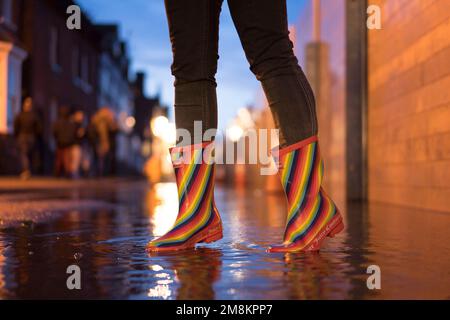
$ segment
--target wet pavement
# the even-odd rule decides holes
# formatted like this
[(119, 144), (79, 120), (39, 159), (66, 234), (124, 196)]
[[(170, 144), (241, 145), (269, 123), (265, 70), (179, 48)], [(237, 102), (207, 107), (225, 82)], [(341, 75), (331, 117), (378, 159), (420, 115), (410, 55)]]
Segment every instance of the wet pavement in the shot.
[[(349, 204), (341, 208), (345, 215), (346, 230), (334, 239), (328, 240), (320, 254), (269, 254), (264, 251), (267, 245), (280, 242), (286, 211), (283, 194), (253, 189), (216, 187), (217, 206), (223, 217), (225, 230), (223, 239), (213, 244), (199, 246), (196, 250), (167, 254), (148, 255), (145, 250), (146, 243), (154, 237), (165, 233), (174, 221), (177, 208), (176, 186), (172, 183), (161, 183), (150, 188), (146, 182), (127, 180), (105, 180), (73, 183), (45, 180), (26, 183), (0, 183), (0, 299), (27, 298), (57, 298), (170, 299), (385, 299), (450, 298), (450, 214), (446, 214), (380, 204)], [(81, 290), (67, 290), (67, 266), (74, 264), (81, 268)], [(368, 276), (366, 270), (369, 265), (379, 265), (381, 272), (381, 290), (369, 290), (366, 283)]]

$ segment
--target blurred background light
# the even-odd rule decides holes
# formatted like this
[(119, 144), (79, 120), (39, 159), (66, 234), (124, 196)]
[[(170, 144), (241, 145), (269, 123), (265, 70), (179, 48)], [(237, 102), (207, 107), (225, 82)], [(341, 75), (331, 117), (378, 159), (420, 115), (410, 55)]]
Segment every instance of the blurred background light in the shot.
[(244, 131), (241, 126), (237, 125), (238, 124), (233, 124), (227, 129), (226, 134), (228, 138), (229, 139), (234, 142), (235, 142), (239, 141), (242, 137), (244, 133)]

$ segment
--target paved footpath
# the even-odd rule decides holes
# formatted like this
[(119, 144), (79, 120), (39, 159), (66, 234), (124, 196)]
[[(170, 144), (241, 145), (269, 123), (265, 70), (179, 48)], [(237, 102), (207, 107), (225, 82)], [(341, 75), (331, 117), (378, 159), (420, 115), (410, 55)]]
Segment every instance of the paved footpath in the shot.
[(100, 199), (80, 197), (78, 192), (88, 193), (90, 192), (94, 194), (99, 190), (143, 187), (141, 186), (147, 184), (143, 179), (114, 178), (90, 179), (71, 180), (67, 179), (45, 178), (33, 178), (29, 180), (22, 180), (15, 177), (8, 177), (4, 178), (0, 178), (0, 227), (8, 227), (28, 223), (35, 223), (48, 221), (61, 215), (62, 213), (74, 210), (91, 210), (103, 208), (112, 208), (112, 204)]

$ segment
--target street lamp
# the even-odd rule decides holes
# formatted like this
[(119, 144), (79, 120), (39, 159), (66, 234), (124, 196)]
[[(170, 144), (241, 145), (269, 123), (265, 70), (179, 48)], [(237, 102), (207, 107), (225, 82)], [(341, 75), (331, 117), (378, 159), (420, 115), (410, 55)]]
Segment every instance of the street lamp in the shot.
[(167, 134), (167, 130), (169, 123), (169, 121), (167, 117), (161, 115), (152, 119), (150, 125), (152, 132), (154, 136), (159, 138), (163, 138), (164, 135)]
[(242, 127), (236, 124), (233, 124), (228, 128), (226, 133), (229, 140), (230, 140), (235, 143), (239, 141), (242, 137), (244, 133), (244, 131)]
[(128, 116), (125, 121), (125, 125), (129, 128), (131, 129), (135, 126), (136, 122), (135, 118), (131, 116)]
[(174, 145), (176, 142), (176, 128), (174, 123), (170, 123), (167, 117), (163, 115), (158, 115), (151, 119), (150, 124), (150, 128), (154, 138), (152, 141), (151, 151), (151, 156), (148, 160), (145, 166), (148, 169), (145, 169), (148, 174), (150, 181), (156, 182), (169, 176), (172, 172), (171, 159), (168, 151), (169, 147)]

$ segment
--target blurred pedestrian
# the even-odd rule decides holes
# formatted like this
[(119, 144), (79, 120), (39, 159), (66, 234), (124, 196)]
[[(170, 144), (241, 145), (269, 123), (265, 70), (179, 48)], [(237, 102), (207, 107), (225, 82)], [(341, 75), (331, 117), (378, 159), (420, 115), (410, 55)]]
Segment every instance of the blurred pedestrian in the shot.
[(76, 110), (72, 116), (71, 121), (73, 122), (75, 129), (75, 137), (74, 142), (71, 148), (71, 156), (70, 163), (71, 161), (70, 169), (70, 173), (73, 178), (79, 178), (80, 172), (82, 168), (82, 163), (84, 166), (83, 160), (85, 160), (85, 152), (84, 152), (86, 137), (86, 127), (84, 123), (84, 112), (80, 110)]
[(97, 129), (94, 122), (95, 116), (94, 114), (93, 116), (91, 116), (90, 120), (87, 126), (87, 132), (86, 136), (87, 138), (87, 142), (86, 149), (87, 149), (90, 156), (91, 162), (89, 168), (89, 173), (97, 174), (98, 162), (97, 148), (98, 140), (98, 136)]
[(33, 102), (31, 97), (26, 97), (23, 102), (22, 110), (16, 117), (14, 121), (14, 131), (20, 155), (21, 169), (21, 179), (28, 179), (31, 175), (33, 153), (39, 136), (41, 132), (42, 127), (38, 117), (33, 110)]
[(72, 172), (71, 171), (71, 162), (72, 158), (71, 149), (75, 143), (76, 137), (76, 126), (74, 122), (70, 120), (70, 108), (67, 106), (61, 106), (58, 111), (58, 118), (53, 125), (53, 133), (56, 144), (55, 165), (55, 176), (63, 176), (70, 177)]
[(118, 127), (113, 111), (107, 107), (101, 107), (94, 115), (92, 119), (92, 127), (95, 132), (96, 143), (95, 147), (97, 167), (97, 173), (100, 177), (107, 173), (111, 173), (113, 163), (115, 148), (114, 150), (116, 134)]
[(109, 154), (109, 173), (113, 175), (117, 174), (117, 138), (119, 131), (119, 126), (113, 112), (113, 117), (111, 123), (110, 121), (109, 130), (110, 151)]

